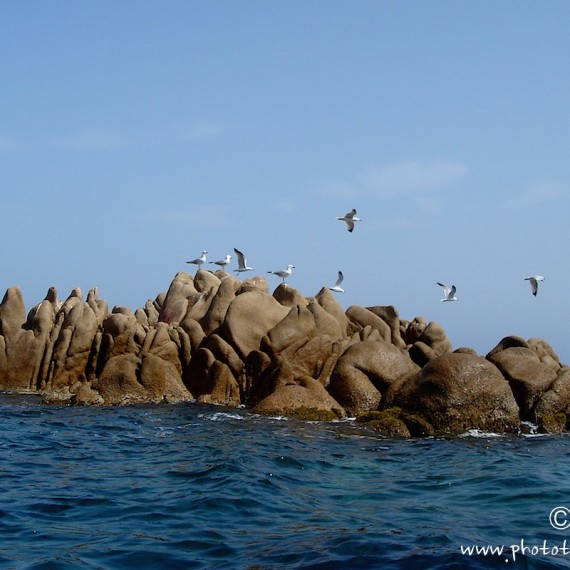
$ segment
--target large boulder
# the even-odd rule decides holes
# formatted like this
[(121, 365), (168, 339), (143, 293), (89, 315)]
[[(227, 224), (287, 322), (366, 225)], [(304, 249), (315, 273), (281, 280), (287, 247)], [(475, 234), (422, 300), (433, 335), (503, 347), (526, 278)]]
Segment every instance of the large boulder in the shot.
[(311, 299), (307, 307), (313, 315), (317, 329), (319, 334), (328, 336), (334, 340), (340, 340), (346, 337), (346, 332), (341, 326), (338, 320), (321, 306), (315, 299)]
[(378, 409), (380, 405), (386, 406), (392, 402), (394, 395), (402, 384), (416, 375), (419, 369), (406, 354), (392, 345), (381, 340), (360, 342), (350, 346), (338, 360), (331, 374), (328, 389), (330, 393), (348, 413), (353, 414)]
[(434, 359), (424, 366), (417, 377), (404, 385), (396, 395), (395, 404), (423, 418), (432, 426), (436, 434), (460, 434), (470, 429), (478, 429), (486, 431), (503, 433), (516, 431), (519, 425), (519, 410), (509, 385), (497, 368), (489, 361), (481, 357), (463, 353), (447, 353)]
[(241, 403), (240, 390), (237, 380), (227, 365), (217, 360), (215, 360), (209, 369), (207, 381), (208, 385), (206, 390), (196, 398), (198, 402), (208, 404), (230, 406), (236, 407)]
[(284, 283), (282, 283), (273, 291), (273, 297), (281, 304), (287, 307), (292, 307), (296, 305), (307, 306), (308, 300), (296, 289), (291, 287)]
[(364, 328), (368, 326), (378, 331), (382, 340), (388, 343), (391, 343), (392, 333), (388, 324), (380, 317), (371, 311), (363, 307), (356, 305), (352, 305), (346, 310), (346, 315), (351, 322), (359, 326), (359, 328)]
[[(212, 404), (230, 406), (238, 406), (241, 402), (240, 388), (235, 375), (230, 368), (230, 366), (238, 368), (241, 361), (230, 346), (217, 336), (217, 340), (210, 341), (211, 349), (204, 346), (197, 351), (185, 373), (185, 384), (194, 395), (198, 402)], [(214, 351), (223, 360), (218, 360)]]
[(552, 385), (544, 392), (540, 396), (533, 410), (531, 421), (538, 425), (542, 431), (551, 432), (561, 432), (566, 430), (570, 424), (570, 367), (562, 367)]
[(349, 320), (345, 313), (344, 309), (336, 299), (328, 288), (323, 287), (315, 297), (315, 301), (328, 313), (336, 319), (339, 324), (340, 329), (343, 336), (347, 336), (354, 332), (352, 328)]
[(245, 381), (245, 365), (232, 346), (216, 333), (207, 338), (191, 360), (184, 374), (184, 383), (200, 402), (212, 404), (231, 406), (239, 405), (246, 396), (247, 387)]
[(98, 393), (104, 405), (123, 405), (150, 402), (157, 403), (166, 402), (173, 403), (192, 399), (192, 395), (182, 383), (179, 372), (173, 364), (152, 353), (147, 353), (140, 357), (134, 354), (121, 354), (113, 357), (106, 362), (102, 372), (98, 378), (92, 382), (92, 390)]
[(345, 413), (341, 406), (330, 395), (320, 382), (307, 376), (292, 376), (289, 370), (285, 370), (284, 375), (279, 375), (274, 379), (276, 386), (268, 395), (260, 400), (251, 410), (252, 412), (266, 415), (291, 417), (306, 420), (332, 420), (344, 417)]
[(146, 388), (139, 382), (141, 366), (141, 359), (134, 354), (120, 354), (111, 358), (106, 362), (103, 370), (97, 379), (93, 381), (92, 386), (95, 391), (100, 395), (105, 405), (122, 405), (140, 403), (148, 401), (150, 395)]
[(99, 371), (102, 365), (108, 360), (116, 356), (124, 354), (136, 354), (139, 350), (147, 332), (137, 319), (130, 309), (121, 307), (115, 307), (112, 313), (102, 322), (102, 329), (103, 337), (98, 366)]
[(200, 319), (200, 323), (206, 335), (209, 335), (220, 327), (225, 318), (228, 307), (235, 298), (237, 292), (242, 284), (236, 279), (230, 276), (225, 276), (221, 281), (205, 315)]
[(78, 379), (86, 379), (96, 368), (96, 355), (93, 350), (99, 327), (99, 317), (88, 303), (82, 301), (76, 297), (72, 297), (67, 301), (74, 301), (69, 303), (70, 309), (66, 311), (66, 302), (58, 314), (53, 334), (55, 340), (51, 354), (49, 371), (45, 386), (49, 390), (59, 390), (73, 384)]
[(391, 334), (391, 343), (395, 345), (398, 348), (405, 348), (405, 343), (401, 336), (399, 315), (396, 307), (392, 306), (371, 306), (366, 309), (379, 317), (389, 326)]
[(256, 290), (253, 290), (237, 295), (228, 308), (224, 322), (220, 329), (220, 336), (234, 348), (241, 359), (245, 360), (250, 351), (259, 349), (261, 340), (271, 329), (289, 313), (289, 308), (282, 306), (271, 296)]
[(220, 279), (211, 272), (199, 269), (194, 278), (193, 284), (199, 294), (192, 302), (189, 302), (188, 310), (185, 318), (191, 318), (200, 322), (207, 314), (220, 286)]
[(174, 278), (161, 304), (158, 320), (162, 322), (179, 324), (187, 314), (189, 307), (193, 306), (201, 296), (201, 294), (194, 285), (194, 278), (189, 274), (185, 272), (178, 272)]
[(54, 315), (53, 306), (48, 302), (42, 303), (30, 323), (31, 330), (25, 330), (26, 317), (25, 306), (20, 289), (16, 286), (7, 290), (0, 306), (0, 389), (17, 390), (33, 390), (38, 388), (42, 360), (53, 324)]
[[(543, 345), (537, 344), (537, 350), (523, 339), (515, 337), (506, 337), (487, 355), (487, 359), (495, 365), (509, 382), (513, 393), (520, 408), (521, 419), (532, 421), (535, 417), (534, 409), (543, 393), (551, 387), (557, 377), (560, 366), (546, 351)], [(544, 357), (542, 362), (537, 351)]]
[(417, 317), (408, 326), (405, 332), (404, 337), (409, 345), (408, 350), (409, 354), (413, 361), (420, 366), (423, 366), (433, 359), (452, 350), (452, 346), (442, 326), (434, 321), (426, 323), (424, 317)]

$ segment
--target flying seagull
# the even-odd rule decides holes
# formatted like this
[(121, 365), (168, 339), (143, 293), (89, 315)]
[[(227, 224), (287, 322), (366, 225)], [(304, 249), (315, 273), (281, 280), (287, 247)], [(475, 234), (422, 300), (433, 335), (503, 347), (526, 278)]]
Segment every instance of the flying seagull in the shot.
[(356, 209), (353, 209), (347, 213), (342, 217), (337, 217), (337, 221), (338, 220), (344, 221), (347, 224), (347, 228), (350, 233), (354, 230), (354, 222), (359, 221), (361, 221), (360, 218), (356, 217)]
[(289, 264), (285, 270), (271, 271), (267, 272), (278, 276), (282, 278), (283, 282), (284, 283), (285, 283), (285, 279), (291, 275), (292, 271), (292, 269), (296, 266)]
[(538, 283), (539, 281), (543, 281), (546, 279), (542, 276), (538, 275), (534, 275), (526, 278), (524, 279), (529, 281), (531, 286), (532, 295), (537, 297), (538, 287)]
[(202, 253), (200, 257), (191, 261), (187, 261), (186, 263), (199, 265), (199, 267), (206, 262), (206, 257), (207, 251), (202, 251)]
[(343, 293), (345, 292), (343, 288), (341, 286), (342, 280), (343, 282), (343, 275), (341, 271), (338, 271), (338, 277), (336, 282), (333, 287), (329, 287), (330, 290), (336, 292)]
[(443, 293), (444, 291), (445, 298), (441, 299), (442, 302), (451, 301), (458, 301), (457, 297), (455, 297), (456, 289), (455, 285), (454, 285), (450, 288), (446, 285), (443, 284), (439, 282), (437, 282), (438, 285), (443, 288)]
[(237, 272), (241, 272), (252, 271), (253, 269), (254, 268), (248, 266), (247, 264), (247, 260), (244, 254), (240, 251), (235, 248), (234, 247), (234, 252), (236, 253), (238, 261), (238, 267), (239, 268), (235, 269), (236, 274)]
[(216, 261), (210, 263), (218, 265), (224, 272), (224, 270), (225, 266), (229, 264), (231, 260), (232, 256), (228, 254), (224, 259)]

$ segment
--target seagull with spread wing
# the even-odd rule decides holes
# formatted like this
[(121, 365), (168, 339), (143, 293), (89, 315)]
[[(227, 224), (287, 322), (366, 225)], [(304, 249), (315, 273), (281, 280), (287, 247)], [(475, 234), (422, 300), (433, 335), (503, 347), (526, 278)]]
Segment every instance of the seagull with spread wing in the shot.
[(456, 289), (455, 285), (451, 285), (453, 286), (451, 288), (439, 282), (437, 282), (438, 285), (443, 288), (444, 295), (445, 297), (440, 301), (444, 302), (451, 301), (456, 301), (458, 300), (456, 296), (455, 297)]
[(354, 230), (354, 223), (362, 220), (356, 216), (356, 209), (353, 209), (347, 213), (343, 216), (341, 217), (337, 217), (337, 220), (339, 220), (343, 221), (347, 224), (347, 228), (350, 233)]

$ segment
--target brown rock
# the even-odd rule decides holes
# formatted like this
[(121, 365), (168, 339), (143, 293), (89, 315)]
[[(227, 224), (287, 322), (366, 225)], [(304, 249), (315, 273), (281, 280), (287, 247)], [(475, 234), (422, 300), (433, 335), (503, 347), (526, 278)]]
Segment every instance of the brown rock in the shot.
[(409, 347), (408, 352), (410, 357), (414, 363), (421, 367), (425, 366), (429, 361), (437, 357), (436, 352), (429, 346), (423, 342), (417, 341)]
[(208, 348), (200, 347), (193, 356), (188, 367), (185, 369), (183, 377), (184, 383), (188, 390), (196, 397), (209, 392), (211, 388), (209, 382), (209, 372), (216, 359), (212, 352)]
[(431, 322), (426, 325), (424, 319), (420, 317), (411, 322), (405, 334), (406, 338), (413, 341), (408, 351), (410, 356), (415, 363), (422, 367), (435, 357), (448, 352), (451, 352), (452, 346), (442, 326), (435, 322)]
[(6, 337), (17, 334), (21, 330), (22, 326), (26, 321), (25, 305), (22, 294), (19, 287), (15, 286), (8, 289), (5, 294), (0, 307), (0, 335)]
[(215, 360), (209, 370), (207, 381), (208, 386), (206, 391), (198, 396), (197, 401), (201, 403), (229, 406), (236, 406), (240, 404), (240, 390), (237, 382), (235, 378), (227, 365)]
[(104, 405), (104, 401), (100, 394), (93, 389), (89, 383), (83, 382), (78, 384), (78, 386), (71, 398), (69, 403), (74, 405), (83, 406), (100, 406)]
[[(244, 363), (245, 367), (245, 380), (243, 388), (242, 386), (243, 403), (250, 404), (252, 399), (252, 394), (254, 390), (254, 386), (258, 386), (262, 383), (261, 380), (272, 365), (272, 361), (269, 355), (259, 350), (249, 353)], [(268, 395), (271, 391), (267, 391), (264, 395)]]
[(133, 354), (122, 354), (113, 357), (107, 361), (101, 374), (92, 384), (93, 389), (95, 389), (103, 399), (105, 405), (122, 405), (145, 402), (148, 401), (148, 391), (138, 380), (142, 360)]
[(176, 371), (178, 377), (181, 377), (182, 369), (180, 358), (179, 348), (175, 341), (170, 337), (171, 327), (165, 323), (158, 323), (156, 327), (148, 332), (139, 351), (139, 355), (142, 356), (148, 353), (158, 357), (162, 360), (171, 364)]
[(192, 318), (197, 321), (201, 321), (205, 317), (209, 310), (210, 306), (218, 291), (220, 284), (220, 280), (211, 272), (199, 269), (194, 278), (194, 285), (199, 294), (198, 296), (193, 298), (191, 303), (189, 300), (188, 311), (184, 318)]
[(221, 280), (220, 284), (206, 314), (200, 319), (200, 323), (206, 335), (209, 335), (220, 327), (225, 318), (228, 307), (235, 298), (237, 292), (242, 284), (236, 279), (229, 275)]
[(339, 324), (342, 335), (345, 336), (354, 332), (347, 317), (343, 308), (327, 287), (323, 287), (315, 297), (315, 300), (324, 310), (335, 318)]
[(344, 417), (345, 413), (341, 406), (328, 394), (326, 390), (318, 381), (308, 377), (301, 377), (290, 383), (282, 383), (271, 393), (252, 408), (252, 412), (266, 415), (291, 417), (306, 420), (330, 420)]
[(99, 325), (97, 316), (89, 305), (78, 297), (72, 296), (67, 300), (62, 309), (58, 314), (53, 334), (54, 341), (46, 384), (47, 390), (56, 390), (73, 384), (79, 379), (84, 379), (94, 371), (96, 365), (95, 356), (92, 351)]
[(190, 344), (191, 348), (191, 352), (194, 353), (199, 347), (203, 341), (206, 335), (201, 326), (197, 321), (189, 317), (185, 317), (180, 324), (180, 328), (187, 334)]
[(417, 341), (422, 342), (434, 350), (434, 351), (438, 356), (447, 352), (451, 352), (452, 346), (446, 335), (446, 334), (442, 326), (432, 320), (425, 328)]
[(539, 399), (533, 411), (533, 416), (531, 420), (533, 423), (544, 426), (549, 424), (548, 419), (556, 417), (560, 414), (564, 414), (564, 426), (570, 423), (570, 367), (562, 367), (556, 378), (550, 387), (540, 395)]
[[(212, 351), (202, 346), (192, 359), (185, 376), (185, 384), (195, 396), (198, 402), (218, 405), (237, 406), (241, 401), (240, 388), (234, 375), (227, 364), (218, 360)], [(228, 361), (232, 361), (232, 357), (237, 359), (237, 355), (230, 353), (233, 349), (220, 338), (213, 342), (213, 348), (219, 352), (227, 351), (226, 357)], [(234, 362), (235, 367), (239, 366)]]
[(519, 347), (527, 348), (531, 348), (528, 342), (522, 338), (517, 336), (507, 336), (502, 339), (486, 356), (487, 359), (490, 359), (494, 354), (502, 351), (508, 348)]
[(284, 283), (282, 283), (273, 291), (273, 297), (282, 305), (288, 307), (292, 307), (298, 305), (303, 306), (307, 306), (308, 302), (303, 296), (300, 292)]
[(474, 349), (467, 347), (461, 347), (456, 349), (452, 352), (457, 353), (470, 354), (474, 356), (478, 356), (478, 354)]
[(396, 407), (392, 407), (377, 411), (366, 412), (356, 417), (356, 423), (376, 431), (380, 432), (383, 436), (392, 438), (397, 437), (420, 437), (433, 436), (434, 432), (433, 427), (422, 418)]
[(373, 306), (366, 309), (382, 319), (389, 326), (391, 334), (391, 343), (398, 348), (404, 348), (406, 343), (402, 339), (400, 331), (400, 321), (397, 309), (393, 306)]
[(487, 359), (496, 365), (503, 375), (508, 380), (515, 398), (520, 408), (521, 420), (531, 420), (533, 416), (533, 410), (542, 395), (553, 383), (557, 376), (557, 370), (542, 362), (533, 349), (520, 346), (515, 346), (493, 353)]
[(410, 345), (420, 340), (422, 334), (427, 326), (425, 318), (420, 316), (415, 318), (406, 325), (404, 320), (401, 324), (406, 326), (402, 334), (402, 337), (406, 345)]
[(185, 272), (179, 272), (172, 281), (160, 309), (159, 318), (159, 322), (174, 323), (179, 323), (183, 320), (187, 313), (189, 308), (195, 304), (201, 295), (194, 285), (194, 278), (189, 274)]
[(384, 320), (369, 310), (357, 305), (351, 305), (346, 312), (346, 314), (349, 320), (363, 328), (369, 326), (378, 331), (382, 340), (388, 343), (391, 343), (392, 334), (389, 326)]
[(237, 295), (228, 308), (224, 322), (220, 330), (220, 336), (232, 345), (241, 359), (245, 360), (250, 351), (259, 349), (261, 339), (281, 320), (288, 314), (289, 310), (281, 305), (272, 297), (258, 291), (251, 291)]
[(384, 398), (383, 404), (388, 405), (392, 400), (394, 393), (398, 390), (399, 386), (417, 374), (418, 368), (405, 353), (396, 348), (392, 345), (382, 341), (366, 341), (350, 346), (340, 357), (331, 375), (328, 389), (331, 394), (348, 413), (354, 414), (377, 409)]
[(48, 302), (36, 312), (36, 318), (32, 325), (32, 330), (25, 330), (26, 315), (24, 301), (19, 287), (13, 287), (7, 290), (0, 306), (0, 389), (17, 390), (35, 390), (38, 386), (38, 376), (43, 356), (50, 332), (49, 321), (52, 317), (52, 309)]
[(97, 319), (98, 326), (100, 326), (109, 313), (108, 303), (104, 300), (99, 298), (98, 288), (93, 288), (89, 290), (87, 297), (86, 302), (93, 311)]
[(327, 336), (334, 340), (340, 340), (346, 337), (346, 332), (341, 327), (337, 319), (323, 308), (315, 299), (311, 299), (308, 305), (309, 310), (313, 315), (313, 316), (317, 330), (320, 335)]
[(259, 276), (255, 276), (243, 281), (237, 293), (239, 295), (249, 292), (258, 292), (266, 294), (269, 294), (269, 288), (268, 283), (265, 277)]
[(170, 403), (176, 403), (186, 401), (193, 399), (192, 395), (183, 384), (181, 376), (177, 366), (172, 362), (164, 359), (153, 353), (147, 353), (142, 356), (140, 372), (140, 384), (147, 390), (146, 401), (151, 401), (157, 403), (163, 402)]
[(415, 379), (405, 384), (395, 397), (395, 404), (424, 418), (435, 430), (437, 434), (460, 434), (471, 428), (503, 433), (516, 431), (519, 424), (519, 410), (509, 386), (497, 368), (484, 358), (462, 353), (446, 353), (429, 362)]
[(114, 357), (123, 354), (137, 354), (140, 348), (140, 345), (136, 338), (140, 325), (132, 312), (123, 308), (116, 307), (110, 315), (104, 320), (102, 325), (103, 335), (100, 360), (104, 363)]
[(272, 349), (277, 355), (288, 348), (293, 347), (294, 350), (305, 344), (308, 340), (317, 334), (317, 329), (312, 312), (306, 306), (298, 305), (293, 305), (287, 312), (286, 316), (277, 322), (268, 332), (266, 337), (261, 344), (261, 349), (268, 353)]
[(562, 366), (558, 356), (550, 345), (545, 340), (538, 338), (532, 338), (527, 341), (529, 345), (537, 355), (542, 363), (545, 364), (554, 370), (559, 371)]

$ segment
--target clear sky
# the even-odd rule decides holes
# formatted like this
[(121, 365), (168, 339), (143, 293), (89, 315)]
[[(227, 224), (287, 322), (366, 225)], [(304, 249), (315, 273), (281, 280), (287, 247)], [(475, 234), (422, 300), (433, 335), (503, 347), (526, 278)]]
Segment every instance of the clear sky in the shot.
[[(485, 355), (503, 336), (542, 337), (570, 364), (570, 266), (568, 261), (570, 164), (570, 1), (368, 1), (306, 0), (276, 1), (4, 0), (0, 4), (0, 162), (2, 201), (0, 289), (20, 285), (28, 309), (41, 300), (52, 285), (63, 300), (75, 286), (86, 292), (95, 285), (108, 304), (136, 308), (166, 289), (177, 272), (196, 270), (185, 263), (207, 249), (211, 262), (241, 248), (257, 274), (266, 274), (273, 289), (281, 281), (265, 272), (295, 265), (289, 284), (308, 297), (335, 281), (338, 269), (343, 270), (345, 293), (336, 296), (343, 306), (395, 305), (404, 320), (419, 316), (441, 323), (455, 348), (468, 345)], [(337, 218), (353, 207), (363, 220), (351, 235)], [(458, 303), (442, 303), (437, 281), (457, 285)], [(546, 276), (535, 299), (524, 277), (534, 273)]]

